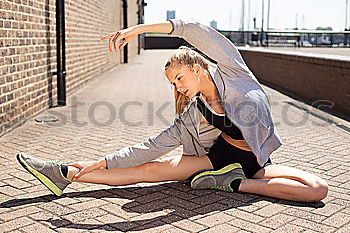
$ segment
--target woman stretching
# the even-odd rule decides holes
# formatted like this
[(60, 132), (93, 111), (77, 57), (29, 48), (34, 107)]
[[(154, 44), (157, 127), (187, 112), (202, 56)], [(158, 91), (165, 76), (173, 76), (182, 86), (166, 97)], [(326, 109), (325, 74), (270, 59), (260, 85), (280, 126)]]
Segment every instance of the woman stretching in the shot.
[[(191, 188), (196, 189), (218, 189), (230, 192), (243, 192), (263, 195), (283, 199), (309, 202), (321, 200), (327, 196), (328, 186), (323, 179), (304, 171), (284, 166), (272, 164), (269, 157), (272, 152), (279, 148), (282, 144), (273, 120), (270, 104), (265, 91), (246, 65), (237, 49), (228, 39), (212, 28), (193, 21), (171, 20), (164, 23), (144, 25), (138, 25), (103, 36), (102, 40), (109, 40), (109, 51), (117, 51), (139, 34), (147, 32), (167, 33), (171, 35), (183, 38), (212, 61), (207, 60), (199, 53), (186, 47), (181, 47), (170, 57), (165, 65), (165, 74), (171, 84), (175, 86), (174, 92), (177, 116), (173, 124), (158, 135), (136, 145), (124, 148), (97, 161), (63, 164), (59, 162), (46, 162), (21, 153), (17, 154), (17, 158), (21, 165), (36, 177), (56, 195), (61, 195), (64, 189), (72, 182), (80, 182), (113, 185), (124, 185), (142, 182), (183, 181), (191, 178)], [(181, 159), (169, 159), (158, 162), (153, 161), (180, 146), (184, 146)]]

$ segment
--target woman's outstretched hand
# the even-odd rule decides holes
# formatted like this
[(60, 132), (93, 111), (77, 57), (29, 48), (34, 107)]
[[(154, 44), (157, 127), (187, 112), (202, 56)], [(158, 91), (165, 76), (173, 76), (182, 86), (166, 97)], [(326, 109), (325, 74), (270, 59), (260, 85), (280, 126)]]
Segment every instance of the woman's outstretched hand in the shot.
[(71, 179), (74, 181), (81, 177), (81, 176), (90, 172), (94, 170), (100, 169), (106, 167), (104, 158), (103, 160), (96, 161), (80, 162), (79, 162), (68, 164), (68, 166), (72, 166), (79, 169), (80, 171)]
[(101, 40), (105, 40), (109, 39), (109, 50), (111, 53), (113, 49), (112, 46), (113, 46), (116, 52), (124, 47), (127, 43), (138, 35), (143, 33), (150, 32), (166, 33), (170, 33), (173, 29), (172, 23), (168, 20), (167, 22), (155, 24), (140, 24), (124, 29), (105, 35), (100, 38)]
[[(126, 29), (120, 30), (116, 32), (110, 33), (101, 37), (100, 39), (102, 40), (106, 40), (109, 39), (109, 51), (112, 52), (112, 45), (117, 53), (119, 49), (120, 51), (128, 42), (134, 38), (139, 34), (136, 29), (137, 29), (137, 25), (132, 27)], [(123, 40), (121, 43), (119, 42), (122, 40)]]

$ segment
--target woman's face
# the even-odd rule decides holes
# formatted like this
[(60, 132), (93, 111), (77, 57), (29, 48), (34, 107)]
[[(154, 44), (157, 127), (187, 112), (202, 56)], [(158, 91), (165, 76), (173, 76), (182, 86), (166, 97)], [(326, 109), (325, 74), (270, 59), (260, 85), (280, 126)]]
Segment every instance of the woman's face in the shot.
[(177, 90), (178, 91), (186, 96), (191, 99), (192, 98), (196, 95), (199, 90), (199, 86), (200, 82), (198, 78), (200, 70), (200, 66), (198, 65), (194, 65), (193, 69), (187, 66), (183, 65), (179, 66), (177, 66), (170, 68), (166, 70), (165, 74), (172, 85), (174, 85)]

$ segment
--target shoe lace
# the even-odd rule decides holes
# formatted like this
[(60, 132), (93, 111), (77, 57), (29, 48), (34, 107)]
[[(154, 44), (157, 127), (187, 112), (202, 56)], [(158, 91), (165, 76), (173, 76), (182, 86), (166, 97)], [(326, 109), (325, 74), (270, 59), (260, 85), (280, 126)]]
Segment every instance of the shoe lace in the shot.
[(62, 163), (62, 161), (58, 160), (48, 160), (47, 162), (53, 163), (59, 165), (63, 164)]

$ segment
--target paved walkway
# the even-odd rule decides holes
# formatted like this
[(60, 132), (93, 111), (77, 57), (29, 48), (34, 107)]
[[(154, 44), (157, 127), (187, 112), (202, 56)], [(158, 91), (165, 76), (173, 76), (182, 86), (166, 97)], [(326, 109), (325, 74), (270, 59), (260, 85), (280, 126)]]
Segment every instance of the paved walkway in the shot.
[[(274, 118), (284, 145), (272, 154), (272, 162), (299, 168), (317, 174), (328, 181), (330, 186), (329, 196), (322, 202), (314, 203), (300, 203), (247, 194), (233, 194), (210, 190), (204, 191), (192, 190), (186, 185), (176, 182), (168, 182), (152, 184), (141, 184), (118, 187), (74, 183), (66, 189), (65, 194), (57, 198), (18, 165), (15, 159), (16, 152), (22, 151), (43, 159), (59, 159), (66, 162), (97, 159), (120, 148), (137, 143), (163, 130), (173, 118), (172, 90), (162, 74), (162, 66), (171, 51), (144, 51), (142, 55), (137, 57), (132, 63), (119, 66), (101, 76), (68, 98), (68, 106), (45, 111), (37, 116), (56, 116), (60, 121), (49, 123), (38, 123), (33, 119), (0, 138), (0, 162), (2, 166), (0, 174), (0, 231), (29, 232), (102, 232), (106, 231), (157, 232), (350, 232), (350, 141), (349, 132), (336, 125), (321, 119), (330, 118), (335, 122), (341, 122), (339, 119), (317, 111), (310, 108), (267, 87), (273, 110)], [(169, 156), (181, 156), (181, 147), (173, 152)]]

